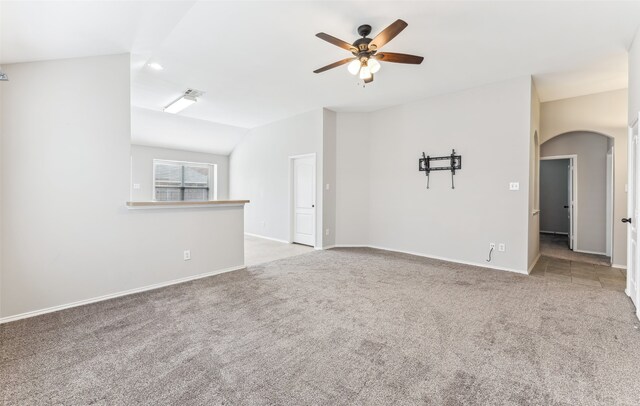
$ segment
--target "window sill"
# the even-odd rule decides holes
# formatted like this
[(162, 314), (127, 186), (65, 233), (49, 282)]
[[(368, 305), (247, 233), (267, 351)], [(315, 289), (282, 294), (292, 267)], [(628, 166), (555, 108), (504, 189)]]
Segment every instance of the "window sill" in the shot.
[(217, 200), (215, 201), (130, 201), (126, 202), (126, 206), (131, 209), (142, 209), (165, 208), (176, 208), (207, 207), (236, 206), (243, 205), (250, 202), (249, 200)]

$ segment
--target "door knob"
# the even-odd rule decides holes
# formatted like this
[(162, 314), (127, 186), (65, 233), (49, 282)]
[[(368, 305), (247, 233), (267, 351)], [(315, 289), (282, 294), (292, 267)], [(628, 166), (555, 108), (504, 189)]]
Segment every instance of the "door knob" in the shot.
[(565, 209), (570, 207), (566, 205), (564, 207)]
[(316, 207), (314, 206), (316, 205), (312, 204), (312, 208)]
[(632, 223), (632, 219), (630, 218), (624, 218), (620, 220), (624, 223)]

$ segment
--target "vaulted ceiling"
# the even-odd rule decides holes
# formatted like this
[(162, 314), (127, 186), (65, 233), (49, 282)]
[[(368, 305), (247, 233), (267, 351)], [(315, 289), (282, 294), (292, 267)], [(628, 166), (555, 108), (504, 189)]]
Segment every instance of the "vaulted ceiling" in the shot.
[[(0, 64), (132, 52), (132, 105), (158, 111), (189, 87), (207, 92), (197, 104), (183, 112), (183, 116), (239, 127), (250, 128), (320, 107), (341, 111), (373, 111), (388, 106), (524, 75), (533, 75), (542, 102), (627, 87), (626, 51), (640, 22), (640, 2), (439, 2), (277, 1), (81, 2), (22, 2), (1, 2), (0, 17)], [(321, 74), (311, 73), (315, 69), (350, 55), (346, 52), (313, 36), (320, 30), (350, 42), (357, 38), (356, 27), (365, 23), (373, 26), (373, 35), (398, 18), (408, 21), (409, 27), (383, 49), (389, 51), (423, 55), (425, 60), (421, 66), (384, 64), (373, 83), (364, 87), (343, 66)], [(160, 63), (165, 69), (156, 72), (147, 66), (148, 61)]]

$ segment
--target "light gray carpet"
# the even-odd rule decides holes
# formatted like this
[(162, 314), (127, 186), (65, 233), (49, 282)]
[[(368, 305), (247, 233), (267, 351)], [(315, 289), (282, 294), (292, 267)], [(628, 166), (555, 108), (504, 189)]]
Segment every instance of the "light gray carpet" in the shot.
[(439, 405), (475, 404), (524, 405), (638, 405), (640, 401), (640, 335), (630, 302), (624, 293), (368, 249), (343, 249), (304, 254), (239, 271), (0, 326), (0, 398), (8, 405), (85, 404), (305, 405), (309, 404), (406, 405), (422, 404)]

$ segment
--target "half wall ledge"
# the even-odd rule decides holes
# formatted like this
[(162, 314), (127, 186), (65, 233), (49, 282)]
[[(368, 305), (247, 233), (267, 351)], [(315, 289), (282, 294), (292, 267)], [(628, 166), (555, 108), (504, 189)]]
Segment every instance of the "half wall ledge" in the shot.
[(214, 201), (127, 201), (126, 204), (127, 208), (132, 209), (143, 209), (166, 208), (198, 208), (209, 207), (232, 206), (238, 206), (246, 204), (250, 202), (249, 200), (218, 200)]

